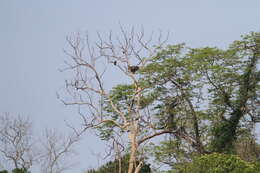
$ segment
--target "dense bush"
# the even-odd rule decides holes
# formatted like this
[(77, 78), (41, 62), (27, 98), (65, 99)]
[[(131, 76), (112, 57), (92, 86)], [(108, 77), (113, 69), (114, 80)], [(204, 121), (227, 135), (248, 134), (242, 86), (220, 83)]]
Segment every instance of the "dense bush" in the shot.
[[(30, 172), (23, 168), (16, 168), (12, 170), (12, 173), (30, 173)], [(10, 173), (6, 170), (1, 170), (0, 173)]]
[(199, 157), (193, 158), (195, 159), (191, 162), (182, 164), (177, 166), (173, 173), (260, 173), (260, 164), (254, 164), (244, 161), (237, 156), (233, 155), (228, 155), (224, 154), (214, 153), (215, 154), (204, 155)]
[(8, 171), (7, 170), (4, 170), (0, 171), (0, 173), (8, 173)]

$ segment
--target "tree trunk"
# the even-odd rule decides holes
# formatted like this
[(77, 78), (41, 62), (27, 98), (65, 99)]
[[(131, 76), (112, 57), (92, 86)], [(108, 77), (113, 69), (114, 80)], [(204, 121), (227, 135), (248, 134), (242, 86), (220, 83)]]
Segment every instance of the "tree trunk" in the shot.
[(137, 122), (133, 122), (132, 129), (130, 131), (129, 138), (131, 145), (131, 149), (129, 162), (128, 173), (134, 173), (135, 169), (135, 165), (137, 160), (136, 158), (137, 154), (138, 143), (137, 142), (137, 132), (138, 134)]
[(213, 150), (216, 152), (225, 152), (230, 153), (234, 152), (233, 142), (235, 141), (236, 137), (236, 132), (239, 122), (239, 121), (243, 115), (244, 114), (240, 111), (235, 111), (231, 116), (229, 120), (223, 122), (219, 125), (216, 127), (214, 136), (215, 136), (214, 140), (213, 141)]
[(252, 58), (250, 59), (248, 64), (243, 75), (241, 76), (242, 78), (239, 90), (239, 95), (237, 101), (237, 105), (231, 114), (231, 117), (227, 120), (225, 120), (219, 125), (215, 128), (215, 131), (213, 143), (213, 150), (217, 152), (233, 152), (234, 148), (233, 143), (236, 138), (236, 131), (239, 124), (240, 119), (245, 115), (245, 111), (247, 104), (248, 99), (253, 96), (255, 91), (254, 90), (257, 85), (258, 81), (257, 80), (254, 76), (256, 76), (256, 74), (255, 70), (257, 62), (259, 59), (259, 53), (257, 48), (254, 53)]

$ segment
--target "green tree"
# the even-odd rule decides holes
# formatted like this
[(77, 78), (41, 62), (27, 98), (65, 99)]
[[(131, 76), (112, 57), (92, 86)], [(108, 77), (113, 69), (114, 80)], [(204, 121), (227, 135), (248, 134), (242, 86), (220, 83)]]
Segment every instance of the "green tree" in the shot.
[[(213, 152), (232, 153), (242, 154), (241, 137), (245, 135), (254, 140), (252, 133), (256, 122), (259, 117), (260, 74), (259, 69), (260, 37), (260, 33), (251, 33), (242, 37), (241, 41), (235, 41), (226, 49), (210, 48), (210, 47), (191, 49), (182, 44), (170, 46), (160, 52), (149, 61), (151, 62), (140, 71), (143, 76), (141, 79), (146, 86), (149, 93), (156, 97), (146, 97), (153, 99), (148, 106), (152, 106), (154, 114), (158, 119), (158, 128), (172, 129), (172, 132), (168, 140), (163, 141), (161, 145), (155, 147), (154, 154), (158, 161), (174, 166), (176, 162), (179, 163), (192, 159), (194, 155)], [(251, 154), (255, 145), (251, 145)], [(240, 142), (240, 151), (237, 150)], [(246, 157), (252, 160), (252, 157), (257, 158), (255, 155), (250, 158)]]
[[(260, 33), (252, 33), (243, 37), (242, 41), (234, 41), (228, 49), (224, 50), (216, 48), (202, 48), (194, 49), (186, 48), (183, 44), (179, 45), (171, 46), (157, 54), (146, 67), (142, 70), (143, 80), (150, 84), (150, 91), (157, 94), (162, 103), (156, 104), (155, 109), (158, 109), (159, 118), (164, 121), (163, 125), (168, 125), (165, 122), (170, 117), (174, 117), (173, 127), (183, 126), (183, 132), (175, 135), (184, 138), (186, 133), (190, 138), (191, 143), (199, 153), (207, 152), (202, 144), (210, 141), (210, 147), (206, 146), (207, 151), (230, 152), (234, 149), (233, 144), (237, 136), (238, 129), (244, 127), (249, 129), (249, 125), (255, 123), (259, 113), (260, 75), (259, 69), (260, 49)], [(176, 102), (177, 99), (177, 103), (170, 110), (167, 108), (170, 102)], [(176, 126), (176, 123), (183, 123)]]

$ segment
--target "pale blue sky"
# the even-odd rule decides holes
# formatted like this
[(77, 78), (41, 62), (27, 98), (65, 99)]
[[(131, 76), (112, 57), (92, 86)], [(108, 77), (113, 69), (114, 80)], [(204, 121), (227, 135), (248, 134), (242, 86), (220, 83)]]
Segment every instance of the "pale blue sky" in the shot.
[[(61, 89), (66, 78), (67, 73), (61, 73), (57, 70), (64, 66), (63, 62), (66, 58), (62, 50), (66, 45), (65, 37), (74, 32), (83, 32), (88, 30), (90, 34), (94, 34), (97, 30), (103, 32), (112, 30), (116, 33), (119, 29), (119, 22), (127, 28), (132, 26), (139, 27), (143, 26), (145, 31), (149, 32), (160, 29), (165, 32), (169, 31), (171, 35), (169, 43), (185, 42), (190, 46), (194, 47), (205, 46), (214, 46), (225, 47), (234, 40), (239, 38), (241, 34), (245, 34), (251, 31), (260, 31), (260, 0), (254, 0), (178, 0), (61, 0), (0, 0), (0, 79), (1, 83), (0, 88), (0, 113), (9, 112), (12, 114), (20, 114), (26, 116), (30, 116), (39, 131), (47, 127), (55, 127), (61, 130), (64, 128), (63, 120), (67, 120), (75, 124), (79, 123), (76, 110), (64, 107), (56, 97), (55, 93)], [(86, 139), (77, 147), (80, 151), (79, 158), (82, 162), (72, 170), (67, 172), (80, 172), (84, 169), (92, 166), (96, 166), (98, 163), (89, 150), (91, 149), (97, 152), (103, 150), (100, 142), (92, 136)]]

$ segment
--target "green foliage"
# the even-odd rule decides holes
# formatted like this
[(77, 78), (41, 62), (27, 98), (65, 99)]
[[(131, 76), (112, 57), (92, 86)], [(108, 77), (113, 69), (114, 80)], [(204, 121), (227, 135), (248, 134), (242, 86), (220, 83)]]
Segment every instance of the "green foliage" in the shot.
[(15, 169), (14, 170), (13, 168), (12, 173), (31, 173), (26, 170), (27, 169), (21, 168), (17, 168)]
[[(12, 173), (30, 173), (27, 169), (23, 168), (16, 168), (12, 170)], [(7, 170), (4, 170), (0, 171), (0, 173), (8, 173), (8, 171)]]
[[(228, 49), (221, 49), (214, 47), (208, 47), (191, 49), (182, 44), (167, 47), (150, 60), (149, 64), (140, 71), (143, 76), (142, 80), (150, 84), (147, 90), (152, 94), (156, 93), (155, 104), (149, 104), (153, 109), (154, 116), (158, 119), (157, 124), (158, 128), (169, 128), (167, 124), (169, 117), (173, 117), (171, 123), (174, 130), (180, 128), (184, 131), (172, 136), (170, 140), (166, 140), (154, 148), (155, 156), (158, 161), (173, 166), (188, 159), (198, 152), (195, 144), (187, 140), (187, 135), (196, 140), (196, 121), (198, 126), (199, 138), (204, 144), (204, 151), (208, 152), (237, 153), (243, 155), (243, 159), (255, 160), (257, 153), (253, 153), (254, 145), (245, 145), (252, 147), (246, 150), (255, 155), (248, 157), (242, 148), (242, 144), (235, 148), (234, 145), (239, 137), (244, 133), (242, 129), (248, 129), (248, 137), (252, 137), (252, 130), (251, 125), (255, 123), (254, 119), (257, 119), (257, 112), (260, 112), (259, 106), (260, 90), (260, 66), (259, 62), (260, 56), (260, 33), (256, 33), (252, 32), (238, 41), (234, 41)], [(178, 104), (174, 107), (168, 106), (174, 100), (178, 100)]]
[(214, 154), (199, 156), (201, 157), (196, 157), (193, 161), (189, 163), (185, 163), (181, 165), (177, 166), (176, 170), (172, 172), (175, 173), (258, 173), (259, 171), (259, 166), (246, 162), (242, 160), (238, 157), (233, 155), (229, 155), (214, 153)]
[[(130, 118), (127, 116), (129, 104), (131, 106), (134, 95), (134, 89), (135, 89), (134, 85), (121, 84), (119, 85), (118, 85), (113, 88), (112, 89), (109, 94), (111, 99), (118, 109), (126, 114), (127, 118)], [(108, 121), (97, 127), (99, 134), (98, 132), (99, 137), (103, 140), (109, 140), (114, 134), (113, 135), (113, 130), (115, 130), (116, 126), (113, 121)], [(107, 99), (103, 100), (102, 99), (102, 104), (103, 108), (102, 111), (102, 115), (104, 119), (117, 120), (119, 116), (117, 112), (115, 112), (110, 103)], [(123, 131), (119, 131), (119, 133), (123, 133)]]
[(0, 173), (8, 173), (8, 171), (7, 170), (4, 170), (0, 171)]

